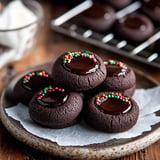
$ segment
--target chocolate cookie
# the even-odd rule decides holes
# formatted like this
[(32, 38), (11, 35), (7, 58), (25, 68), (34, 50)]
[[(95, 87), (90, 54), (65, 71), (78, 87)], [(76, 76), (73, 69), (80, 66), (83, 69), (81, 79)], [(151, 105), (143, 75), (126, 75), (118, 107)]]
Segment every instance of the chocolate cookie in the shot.
[(43, 126), (51, 128), (55, 128), (57, 129), (67, 127), (72, 125), (76, 123), (77, 121), (83, 106), (83, 102), (82, 98), (79, 93), (73, 92), (68, 92), (64, 89), (57, 87), (50, 86), (45, 88), (35, 95), (31, 100), (29, 104), (29, 113), (31, 118), (37, 123)]
[(115, 21), (115, 12), (113, 8), (105, 4), (94, 2), (93, 6), (87, 10), (83, 13), (80, 19), (81, 21), (81, 25), (83, 25), (83, 26), (96, 31), (100, 32), (104, 32), (108, 30), (112, 25)]
[(88, 102), (88, 103), (85, 115), (85, 119), (88, 124), (94, 128), (105, 132), (113, 132), (111, 133), (122, 132), (128, 130), (136, 124), (138, 118), (139, 112), (139, 108), (135, 101), (131, 98), (123, 96), (121, 93), (115, 92), (102, 92), (92, 97)]
[(110, 3), (113, 7), (117, 9), (121, 9), (125, 7), (131, 3), (133, 1), (131, 0), (103, 0), (106, 2)]
[(35, 94), (36, 93), (43, 88), (51, 84), (53, 84), (53, 80), (49, 74), (44, 71), (32, 71), (25, 75), (21, 78), (20, 79), (15, 85), (13, 89), (13, 94), (14, 98), (17, 102), (21, 102), (26, 105), (28, 105), (30, 100)]
[(125, 64), (119, 61), (112, 60), (108, 60), (104, 62), (105, 65), (107, 70), (107, 74), (106, 78), (102, 84), (98, 87), (100, 91), (118, 91), (122, 93), (126, 96), (127, 96), (131, 97), (133, 94), (135, 90), (136, 80), (135, 74), (133, 70)]
[(59, 57), (56, 61), (54, 65), (52, 70), (52, 74), (54, 81), (57, 86), (61, 86), (68, 89), (68, 90), (77, 91), (83, 91), (91, 89), (97, 86), (103, 82), (106, 76), (106, 68), (101, 58), (97, 55), (91, 52), (87, 51), (71, 51), (73, 52), (68, 52)]
[(127, 39), (125, 40), (129, 40), (133, 42), (141, 42), (145, 40), (150, 37), (153, 33), (154, 28), (152, 23), (146, 16), (139, 14), (130, 14), (132, 15), (128, 15), (119, 20), (117, 24), (117, 32), (121, 37)]
[(142, 3), (143, 1), (142, 5), (142, 9), (144, 13), (148, 15), (151, 19), (159, 23), (160, 23), (160, 15), (159, 17), (160, 13), (160, 1), (158, 0), (143, 0)]

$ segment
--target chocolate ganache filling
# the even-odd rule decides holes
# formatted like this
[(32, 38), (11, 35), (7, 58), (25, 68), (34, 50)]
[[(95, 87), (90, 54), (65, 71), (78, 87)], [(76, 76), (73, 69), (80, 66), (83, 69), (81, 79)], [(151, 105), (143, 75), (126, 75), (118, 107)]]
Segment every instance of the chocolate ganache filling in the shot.
[(124, 76), (128, 71), (127, 67), (124, 63), (113, 60), (107, 60), (109, 61), (105, 61), (104, 63), (106, 67), (107, 71), (107, 76), (109, 77), (118, 76), (122, 76), (123, 75)]
[(115, 115), (119, 114), (123, 114), (127, 112), (131, 109), (131, 102), (129, 98), (127, 97), (122, 96), (120, 93), (112, 93), (110, 94), (103, 94), (99, 97), (98, 95), (96, 98), (95, 103), (98, 109), (102, 112), (106, 114)]
[(41, 106), (46, 107), (53, 108), (59, 106), (63, 104), (67, 101), (69, 94), (63, 89), (62, 88), (49, 86), (49, 87), (44, 88), (44, 89), (39, 92), (39, 95), (37, 99), (38, 102)]
[(22, 85), (26, 90), (35, 92), (38, 91), (43, 88), (53, 83), (53, 81), (45, 71), (37, 71), (35, 72), (31, 72), (26, 75), (23, 79), (22, 81)]
[(130, 29), (144, 31), (146, 30), (146, 24), (144, 20), (142, 18), (135, 15), (131, 15), (133, 16), (128, 16), (124, 19), (123, 24), (125, 26)]
[(69, 53), (64, 56), (64, 60), (63, 62), (65, 69), (73, 73), (81, 75), (85, 75), (90, 73), (95, 72), (98, 67), (98, 63), (96, 57), (95, 59), (94, 55), (84, 52), (67, 52)]

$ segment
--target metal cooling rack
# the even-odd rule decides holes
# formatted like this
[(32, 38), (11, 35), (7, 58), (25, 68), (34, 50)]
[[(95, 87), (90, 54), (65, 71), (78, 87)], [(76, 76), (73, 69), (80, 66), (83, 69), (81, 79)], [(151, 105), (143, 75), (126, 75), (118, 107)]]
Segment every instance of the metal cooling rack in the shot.
[[(72, 19), (92, 6), (94, 2), (90, 0), (86, 0), (80, 4), (65, 13), (59, 17), (51, 21), (51, 26), (53, 30), (60, 33), (74, 38), (82, 41), (88, 43), (115, 53), (138, 61), (157, 68), (160, 68), (160, 56), (157, 52), (153, 52), (153, 48), (152, 50), (151, 47), (159, 38), (160, 40), (160, 26), (158, 27), (156, 26), (154, 34), (148, 39), (144, 42), (136, 46), (132, 44), (130, 44), (125, 40), (120, 40), (115, 37), (114, 33), (110, 32), (105, 35), (101, 33), (96, 32), (89, 29), (85, 30), (87, 29), (81, 27), (72, 21)], [(130, 13), (137, 12), (139, 8), (140, 10), (141, 4), (141, 2), (137, 1), (136, 1), (125, 8), (116, 12), (116, 16), (118, 20), (119, 19)]]

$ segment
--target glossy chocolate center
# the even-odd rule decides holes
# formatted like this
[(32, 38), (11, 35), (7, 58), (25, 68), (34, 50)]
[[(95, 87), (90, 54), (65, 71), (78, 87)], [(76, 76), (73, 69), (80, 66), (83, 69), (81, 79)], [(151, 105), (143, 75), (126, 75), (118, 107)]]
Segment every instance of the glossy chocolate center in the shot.
[(116, 76), (114, 77), (119, 76), (125, 75), (127, 71), (125, 71), (127, 70), (114, 65), (106, 65), (107, 72), (107, 76), (110, 77)]
[(66, 69), (73, 73), (75, 73), (81, 75), (89, 74), (90, 73), (95, 72), (98, 67), (98, 63), (89, 58), (80, 56), (76, 57), (73, 58), (73, 60), (72, 58), (70, 63), (65, 63), (64, 65)]
[(141, 18), (137, 16), (129, 16), (128, 18), (127, 16), (123, 23), (124, 26), (130, 29), (137, 30), (141, 30), (142, 31), (146, 30), (146, 25), (145, 21)]
[(105, 18), (107, 14), (108, 18), (110, 17), (110, 15), (109, 17), (110, 13), (109, 9), (106, 9), (108, 8), (98, 3), (95, 3), (92, 7), (85, 12), (84, 11), (84, 15), (90, 18)]
[(152, 9), (153, 10), (157, 8), (159, 8), (160, 10), (160, 1), (158, 0), (144, 0), (144, 3), (146, 7)]
[(36, 92), (43, 88), (46, 88), (44, 87), (51, 85), (49, 84), (53, 84), (53, 80), (50, 78), (36, 75), (32, 77), (31, 77), (29, 81), (26, 83), (22, 83), (22, 86), (27, 90), (31, 91)]
[(103, 102), (99, 105), (98, 106), (99, 109), (103, 112), (107, 114), (115, 115), (123, 113), (125, 113), (130, 109), (131, 105), (128, 103), (119, 99), (113, 98), (109, 98)]
[(68, 97), (68, 93), (64, 92), (62, 92), (57, 90), (53, 92), (49, 92), (45, 94), (46, 95), (41, 98), (42, 99), (37, 99), (38, 102), (44, 107), (48, 107), (53, 108), (59, 106), (63, 104), (67, 101)]

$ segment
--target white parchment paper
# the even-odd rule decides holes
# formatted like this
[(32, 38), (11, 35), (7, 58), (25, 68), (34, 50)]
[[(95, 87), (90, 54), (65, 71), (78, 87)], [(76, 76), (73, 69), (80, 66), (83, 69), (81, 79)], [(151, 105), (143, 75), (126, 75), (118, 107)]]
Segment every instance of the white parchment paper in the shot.
[(151, 126), (159, 122), (160, 122), (160, 117), (156, 116), (154, 112), (159, 111), (160, 109), (160, 86), (155, 88), (147, 89), (137, 89), (133, 97), (138, 104), (140, 108), (140, 113), (139, 118), (135, 126), (129, 130), (125, 132), (119, 133), (106, 133), (98, 131), (90, 127), (83, 121), (79, 124), (66, 128), (62, 129), (52, 129), (44, 128), (38, 125), (32, 121), (29, 115), (27, 107), (19, 103), (19, 104), (10, 108), (5, 109), (6, 113), (11, 117), (16, 120), (20, 121), (21, 125), (29, 132), (39, 137), (49, 140), (58, 144), (62, 146), (78, 146), (76, 145), (82, 146), (90, 144), (98, 143), (102, 143), (115, 138), (119, 139), (120, 138), (129, 138), (138, 136), (142, 134), (143, 132), (151, 130)]

